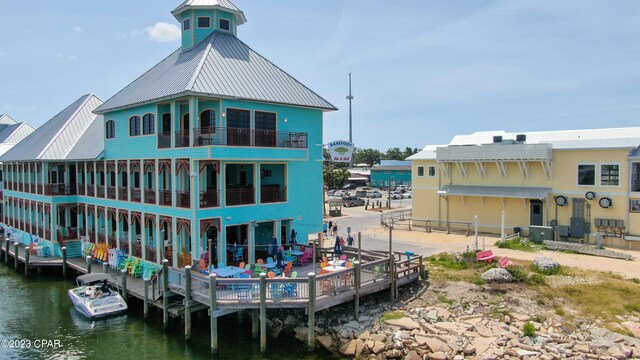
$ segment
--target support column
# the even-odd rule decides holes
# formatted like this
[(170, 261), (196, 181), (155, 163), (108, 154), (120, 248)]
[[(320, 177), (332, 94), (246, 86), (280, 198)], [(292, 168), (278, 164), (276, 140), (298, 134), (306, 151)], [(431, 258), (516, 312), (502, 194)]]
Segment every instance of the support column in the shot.
[(162, 264), (162, 281), (163, 313), (163, 329), (166, 330), (168, 329), (169, 321), (169, 315), (168, 308), (169, 304), (168, 299), (168, 295), (169, 291), (168, 282), (169, 269), (168, 264), (169, 263), (167, 259), (163, 259)]
[(20, 243), (16, 242), (14, 244), (14, 264), (16, 272), (18, 271), (19, 259), (19, 244)]
[(361, 265), (359, 261), (355, 261), (357, 262), (354, 262), (354, 281), (355, 289), (354, 308), (354, 313), (355, 321), (358, 321), (359, 317), (359, 306), (360, 294), (361, 272)]
[(66, 279), (67, 267), (67, 251), (66, 247), (62, 247), (61, 249), (63, 262), (62, 267), (63, 280), (65, 277)]
[(150, 279), (146, 278), (142, 281), (144, 281), (144, 296), (143, 315), (143, 319), (146, 321), (148, 319), (149, 305), (149, 280)]
[(315, 349), (315, 310), (316, 288), (316, 276), (313, 272), (308, 274), (308, 290), (309, 294), (308, 317), (308, 328), (307, 343), (308, 351), (311, 352)]
[[(217, 293), (216, 274), (212, 272), (209, 276), (209, 281), (210, 311), (210, 320), (211, 336), (210, 340), (211, 346), (211, 354), (215, 356), (218, 352), (218, 339), (217, 318), (215, 314), (217, 306)], [(253, 309), (254, 313), (257, 311)]]
[(262, 354), (266, 353), (266, 340), (267, 342), (266, 333), (266, 287), (266, 282), (267, 276), (264, 272), (260, 274), (260, 320), (260, 350)]
[(128, 295), (127, 290), (127, 269), (122, 269), (121, 272), (122, 292), (122, 297), (125, 301), (126, 303)]
[(184, 311), (185, 326), (184, 333), (185, 337), (185, 341), (190, 341), (191, 337), (191, 266), (187, 265), (185, 268), (185, 293), (184, 302), (185, 306)]

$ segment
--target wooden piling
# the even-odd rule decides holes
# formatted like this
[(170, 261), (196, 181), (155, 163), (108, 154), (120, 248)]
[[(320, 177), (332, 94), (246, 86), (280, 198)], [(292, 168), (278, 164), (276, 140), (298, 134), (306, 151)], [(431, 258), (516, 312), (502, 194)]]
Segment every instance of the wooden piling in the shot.
[(103, 273), (107, 274), (108, 272), (108, 262), (107, 264), (106, 262), (102, 264), (103, 272)]
[(128, 294), (127, 293), (127, 269), (123, 269), (121, 272), (122, 292), (122, 296), (125, 301), (127, 301)]
[(144, 296), (143, 315), (143, 319), (146, 320), (148, 319), (149, 307), (149, 279), (145, 277), (144, 282)]
[(315, 345), (315, 311), (316, 289), (316, 276), (313, 272), (308, 274), (308, 292), (309, 296), (308, 305), (308, 328), (307, 343), (308, 351), (310, 352), (314, 351)]
[(16, 273), (18, 270), (19, 258), (19, 244), (20, 243), (16, 242), (14, 244), (14, 263)]
[(91, 258), (92, 260), (91, 256), (87, 256), (86, 258), (87, 266), (87, 273), (91, 273)]
[(361, 232), (358, 232), (358, 262), (361, 262)]
[(215, 312), (217, 308), (217, 276), (214, 272), (209, 275), (209, 285), (210, 307), (210, 317), (211, 339), (210, 338), (211, 346), (211, 354), (215, 356), (218, 352), (218, 341), (217, 318)]
[(67, 268), (67, 251), (66, 247), (62, 247), (61, 249), (62, 255), (63, 264), (62, 265), (62, 271), (63, 279), (66, 278)]
[(168, 260), (163, 258), (162, 265), (162, 280), (163, 312), (163, 329), (167, 331), (169, 324), (169, 311), (168, 306), (169, 308), (168, 294), (169, 290), (168, 283), (168, 271), (169, 273)]
[(397, 293), (396, 284), (395, 258), (393, 254), (394, 253), (390, 253), (390, 267), (389, 271), (390, 281), (390, 289), (391, 301), (395, 303)]
[(5, 264), (9, 265), (9, 256), (10, 242), (10, 238), (6, 238), (5, 241)]
[(25, 250), (25, 260), (24, 275), (27, 276), (29, 275), (29, 271), (30, 253), (27, 247)]
[(260, 331), (259, 314), (259, 310), (257, 309), (252, 309), (252, 338), (254, 339), (258, 339), (259, 337)]
[(359, 306), (360, 294), (361, 272), (361, 265), (359, 261), (355, 261), (357, 262), (354, 262), (354, 284), (355, 288), (354, 309), (354, 313), (355, 321), (358, 321), (359, 317)]
[(260, 315), (260, 350), (262, 354), (266, 354), (266, 343), (267, 339), (266, 328), (266, 289), (267, 291), (266, 284), (267, 275), (264, 272), (260, 274), (260, 309), (259, 307)]
[(185, 289), (184, 306), (185, 304), (184, 313), (185, 327), (184, 331), (185, 341), (190, 341), (191, 337), (191, 266), (185, 266)]

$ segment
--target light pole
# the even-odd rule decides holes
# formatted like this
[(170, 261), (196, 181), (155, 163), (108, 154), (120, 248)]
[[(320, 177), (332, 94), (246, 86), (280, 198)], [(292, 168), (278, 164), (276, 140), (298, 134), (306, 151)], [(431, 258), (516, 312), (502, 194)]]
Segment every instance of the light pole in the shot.
[[(349, 78), (349, 93), (346, 98), (349, 102), (349, 142), (353, 144), (352, 133), (352, 101), (354, 97), (351, 92), (351, 73), (348, 74)], [(353, 168), (353, 156), (351, 156), (349, 163), (349, 168)]]
[(322, 186), (321, 184), (322, 192), (322, 199), (323, 217), (327, 216), (326, 212), (325, 201), (325, 197), (324, 170), (324, 161), (325, 163), (324, 154), (324, 144), (316, 144), (316, 146), (320, 146), (322, 150), (321, 151), (321, 159), (315, 161), (320, 161), (321, 163), (321, 174)]
[(391, 187), (392, 179), (394, 183), (395, 182), (395, 178), (393, 176), (389, 176), (388, 179), (388, 208), (391, 209), (391, 197), (390, 193), (391, 191)]

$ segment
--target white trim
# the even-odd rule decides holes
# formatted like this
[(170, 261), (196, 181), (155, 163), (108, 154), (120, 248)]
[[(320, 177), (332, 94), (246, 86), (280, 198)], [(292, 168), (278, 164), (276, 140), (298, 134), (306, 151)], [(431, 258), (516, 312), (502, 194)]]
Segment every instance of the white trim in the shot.
[[(598, 166), (598, 162), (578, 162), (577, 161), (575, 170), (576, 172), (576, 179), (575, 179), (577, 187), (592, 187), (599, 186), (596, 184), (600, 183), (597, 180), (599, 176)], [(582, 165), (590, 165), (594, 166), (594, 183), (592, 184), (580, 184), (579, 181), (579, 167)]]
[[(598, 171), (599, 175), (598, 179), (598, 183), (600, 187), (611, 188), (615, 188), (620, 187), (621, 183), (621, 175), (622, 170), (621, 163), (619, 162), (600, 162), (599, 164)], [(616, 185), (603, 185), (602, 182), (602, 166), (606, 166), (607, 165), (613, 165), (618, 167), (618, 184)]]
[[(210, 29), (211, 27), (211, 16), (197, 16), (196, 19), (196, 28), (199, 29)], [(200, 19), (209, 19), (209, 26), (200, 26)]]

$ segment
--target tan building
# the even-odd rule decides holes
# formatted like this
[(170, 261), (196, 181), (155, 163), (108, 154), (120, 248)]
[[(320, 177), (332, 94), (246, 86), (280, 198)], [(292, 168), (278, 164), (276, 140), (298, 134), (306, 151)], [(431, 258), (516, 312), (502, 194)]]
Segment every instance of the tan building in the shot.
[(454, 228), (474, 223), (474, 216), (478, 216), (480, 231), (500, 234), (503, 210), (505, 214), (506, 233), (511, 233), (519, 229), (527, 236), (531, 226), (553, 226), (556, 239), (595, 243), (595, 233), (600, 234), (604, 245), (640, 249), (640, 127), (584, 130), (517, 133), (507, 133), (500, 131), (482, 132), (455, 136), (449, 145), (429, 145), (419, 153), (409, 158), (412, 162), (413, 186), (413, 217), (416, 222), (427, 221), (434, 226)]

